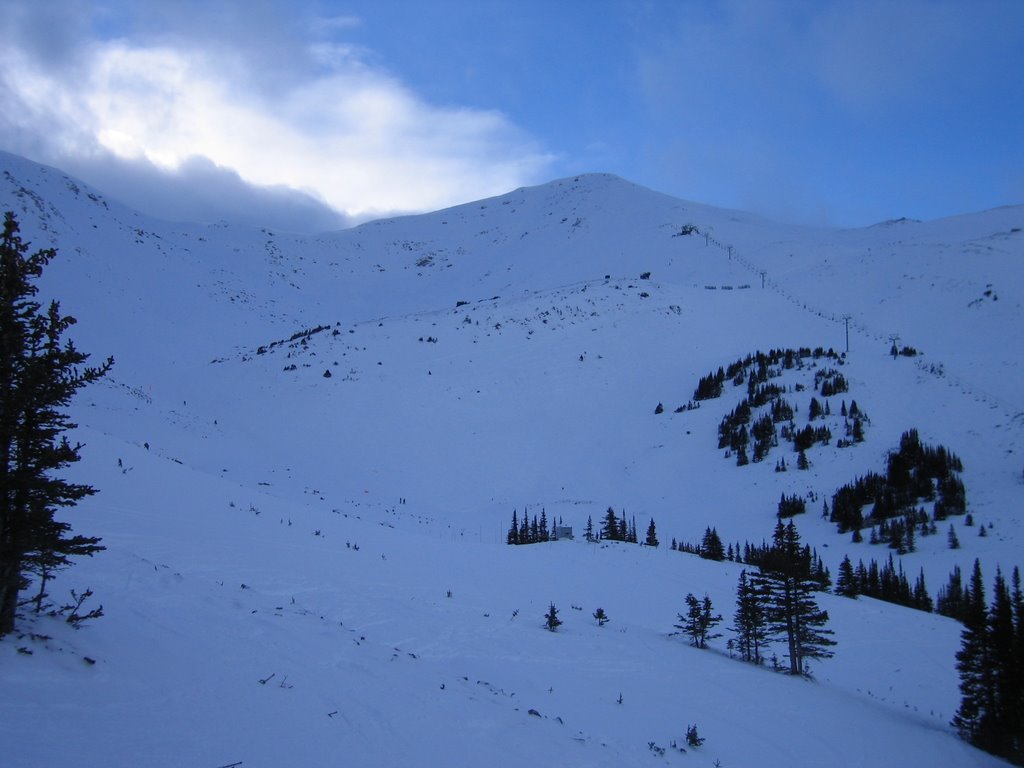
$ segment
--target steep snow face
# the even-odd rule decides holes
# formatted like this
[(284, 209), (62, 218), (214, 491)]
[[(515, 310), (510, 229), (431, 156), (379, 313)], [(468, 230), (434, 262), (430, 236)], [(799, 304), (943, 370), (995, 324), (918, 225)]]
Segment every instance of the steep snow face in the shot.
[[(947, 724), (956, 708), (956, 622), (880, 603), (822, 596), (840, 643), (834, 659), (815, 666), (816, 682), (794, 680), (729, 659), (724, 637), (697, 651), (672, 633), (686, 593), (709, 594), (728, 623), (739, 565), (710, 563), (668, 550), (671, 538), (695, 542), (710, 525), (729, 543), (768, 538), (782, 493), (807, 499), (799, 530), (834, 573), (841, 558), (885, 560), (892, 550), (852, 542), (819, 514), (837, 487), (883, 464), (909, 427), (960, 454), (975, 528), (953, 519), (964, 547), (950, 551), (943, 530), (897, 561), (911, 577), (923, 570), (932, 595), (953, 568), (981, 559), (987, 576), (1021, 563), (1022, 376), (1019, 368), (1024, 208), (1008, 208), (928, 223), (898, 222), (855, 231), (792, 227), (674, 199), (601, 173), (579, 176), (426, 215), (385, 220), (309, 238), (242, 227), (169, 225), (125, 209), (57, 170), (1, 154), (0, 207), (17, 213), (27, 240), (60, 249), (41, 286), (79, 320), (72, 337), (85, 351), (117, 358), (115, 371), (74, 404), (85, 459), (71, 473), (102, 491), (68, 513), (78, 531), (103, 536), (108, 551), (62, 574), (52, 594), (91, 585), (107, 616), (78, 633), (49, 618), (30, 625), (37, 634), (0, 643), (1, 734), (18, 734), (11, 765), (62, 764), (76, 745), (100, 738), (109, 748), (76, 764), (293, 764), (505, 764), (628, 765), (660, 760), (766, 765), (995, 764), (953, 738)], [(762, 462), (740, 467), (718, 449), (718, 424), (747, 391), (728, 382), (722, 397), (685, 410), (700, 377), (760, 348), (845, 347), (848, 317), (850, 355), (789, 370), (779, 379), (804, 426), (816, 370), (838, 365), (851, 389), (831, 399), (831, 444), (813, 448), (804, 472), (785, 441)], [(571, 542), (508, 548), (503, 542), (513, 513), (527, 508), (580, 530), (611, 506), (635, 518), (640, 532), (655, 520), (662, 548)], [(855, 400), (871, 416), (865, 443), (841, 449), (841, 401)], [(694, 722), (708, 742), (684, 754), (670, 748)], [(566, 622), (557, 634), (540, 628), (551, 600)], [(920, 355), (888, 357), (892, 335)], [(590, 615), (600, 605), (613, 619), (600, 629)]]

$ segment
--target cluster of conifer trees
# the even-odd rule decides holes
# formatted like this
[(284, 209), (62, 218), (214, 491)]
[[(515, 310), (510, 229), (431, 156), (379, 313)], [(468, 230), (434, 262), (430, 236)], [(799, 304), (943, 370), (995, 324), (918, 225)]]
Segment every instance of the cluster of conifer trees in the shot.
[(895, 565), (891, 554), (887, 561), (880, 566), (873, 558), (866, 567), (861, 559), (855, 568), (847, 555), (840, 564), (835, 589), (836, 594), (853, 598), (862, 595), (927, 612), (933, 611), (933, 602), (927, 590), (922, 569), (912, 588), (903, 570), (902, 563)]
[(1019, 570), (1015, 567), (1009, 586), (999, 569), (996, 573), (991, 604), (986, 607), (983, 579), (979, 562), (975, 560), (969, 587), (961, 594), (964, 629), (962, 633), (961, 647), (956, 657), (960, 681), (961, 703), (952, 723), (962, 737), (977, 747), (1004, 758), (1017, 765), (1024, 765), (1024, 601)]
[(782, 493), (778, 506), (777, 517), (782, 518), (792, 517), (798, 514), (803, 514), (806, 510), (806, 503), (804, 499), (796, 495), (788, 496)]
[(618, 541), (630, 543), (638, 543), (635, 516), (631, 521), (627, 521), (624, 510), (621, 517), (617, 517), (615, 511), (611, 506), (607, 508), (598, 537), (603, 540)]
[(538, 543), (557, 540), (555, 527), (549, 528), (546, 511), (543, 507), (539, 517), (535, 513), (531, 522), (529, 518), (528, 509), (524, 508), (524, 513), (522, 521), (518, 520), (517, 510), (514, 510), (510, 528), (507, 533), (507, 544), (518, 545)]
[(803, 360), (810, 358), (816, 360), (823, 358), (839, 361), (841, 357), (832, 349), (801, 347), (797, 349), (771, 349), (766, 353), (759, 350), (733, 362), (726, 368), (720, 367), (700, 379), (692, 399), (697, 401), (717, 398), (723, 393), (724, 383), (728, 378), (737, 386), (742, 385), (747, 375), (752, 369), (756, 371), (758, 381), (765, 382), (769, 377), (769, 368), (776, 365), (788, 370), (802, 364)]
[[(841, 358), (831, 350), (803, 348), (799, 350), (773, 350), (767, 354), (758, 352), (702, 377), (694, 393), (695, 401), (716, 398), (722, 395), (725, 381), (731, 380), (736, 387), (746, 383), (746, 397), (729, 413), (724, 416), (718, 427), (718, 448), (727, 450), (727, 456), (735, 456), (737, 465), (763, 461), (781, 438), (792, 443), (794, 451), (801, 454), (817, 443), (826, 444), (833, 438), (829, 427), (808, 425), (798, 429), (793, 421), (797, 410), (783, 396), (786, 388), (770, 381), (787, 369), (802, 365), (803, 358), (833, 357), (841, 363)], [(814, 387), (826, 398), (848, 390), (847, 380), (831, 367), (815, 372)], [(841, 412), (847, 426), (847, 437), (841, 442), (843, 446), (862, 441), (865, 417), (853, 400), (849, 410), (843, 400)], [(813, 396), (808, 407), (809, 421), (832, 414), (827, 398), (823, 404)], [(805, 455), (801, 455), (797, 468), (805, 469), (810, 467)], [(769, 411), (755, 417), (755, 410), (768, 405)], [(778, 471), (785, 471), (784, 461), (777, 464)], [(805, 385), (797, 384), (796, 391), (804, 391)]]
[[(773, 641), (785, 643), (789, 674), (808, 674), (808, 660), (832, 657), (833, 632), (825, 628), (829, 615), (817, 606), (813, 593), (827, 588), (829, 580), (821, 561), (809, 547), (800, 543), (800, 538), (792, 519), (785, 525), (779, 520), (774, 531), (771, 544), (745, 548), (745, 554), (758, 570), (741, 572), (737, 588), (736, 608), (729, 647), (745, 661), (761, 665), (767, 659), (766, 650)], [(703, 648), (710, 640), (721, 636), (713, 630), (722, 620), (722, 616), (715, 614), (711, 600), (705, 595), (702, 601), (690, 593), (685, 597), (686, 611), (678, 614), (677, 629), (689, 637), (692, 645)], [(730, 543), (727, 555), (715, 528), (707, 527), (700, 546), (673, 543), (673, 548), (682, 552), (691, 552), (712, 560), (737, 559)]]
[(823, 368), (815, 372), (815, 389), (819, 390), (823, 397), (828, 397), (845, 392), (849, 390), (848, 382), (842, 374), (831, 368)]
[(789, 674), (808, 674), (808, 660), (832, 657), (831, 646), (835, 645), (831, 630), (825, 629), (828, 619), (827, 612), (817, 606), (813, 593), (821, 589), (820, 561), (816, 563), (809, 549), (801, 545), (799, 535), (792, 519), (784, 526), (780, 520), (776, 525), (772, 541), (759, 558), (758, 572), (742, 571), (739, 579), (733, 631), (735, 635), (729, 646), (738, 651), (743, 660), (758, 664), (764, 663), (766, 646), (773, 640), (785, 643)]
[[(724, 545), (715, 527), (707, 527), (700, 543), (696, 545), (688, 542), (679, 542), (673, 537), (670, 548), (681, 553), (695, 554), (705, 559), (736, 562), (758, 567), (763, 570), (771, 565), (775, 557), (775, 541), (786, 529), (780, 518), (776, 525), (772, 543), (753, 544), (749, 542)], [(801, 557), (807, 560), (809, 577), (817, 586), (817, 591), (827, 591), (832, 584), (830, 572), (817, 552), (808, 545), (804, 545)]]
[(934, 501), (933, 514), (935, 520), (943, 520), (950, 515), (966, 513), (966, 494), (964, 486), (957, 474), (963, 470), (961, 460), (944, 446), (933, 447), (922, 444), (917, 431), (913, 429), (902, 434), (899, 449), (888, 456), (886, 474), (869, 473), (838, 489), (833, 496), (830, 520), (836, 523), (840, 533), (860, 530), (866, 524), (862, 508), (871, 503), (870, 519), (876, 521), (903, 516), (910, 512), (916, 513), (921, 501)]
[[(528, 511), (524, 510), (523, 520), (519, 522), (517, 510), (514, 510), (511, 525), (507, 533), (507, 544), (514, 545), (539, 543), (557, 540), (557, 528), (563, 524), (560, 518), (556, 526), (549, 527), (545, 511), (543, 507), (540, 516), (534, 515), (530, 522)], [(605, 514), (600, 530), (595, 532), (593, 521), (589, 516), (584, 532), (585, 539), (589, 542), (600, 540), (617, 541), (629, 543), (639, 543), (635, 518), (627, 520), (625, 513), (618, 517), (613, 508), (609, 507)], [(659, 543), (657, 536), (655, 521), (651, 518), (644, 541), (644, 545), (657, 547)]]
[(699, 545), (677, 540), (673, 538), (670, 545), (671, 550), (689, 554), (695, 554), (705, 559), (721, 561), (727, 559), (731, 561), (735, 559), (732, 545), (728, 545), (728, 555), (716, 528), (707, 527)]

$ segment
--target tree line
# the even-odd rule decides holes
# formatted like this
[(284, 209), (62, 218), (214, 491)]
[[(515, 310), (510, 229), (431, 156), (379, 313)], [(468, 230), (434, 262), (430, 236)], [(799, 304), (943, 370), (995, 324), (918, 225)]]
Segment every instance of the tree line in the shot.
[[(592, 542), (602, 540), (630, 543), (639, 543), (635, 517), (628, 521), (624, 511), (621, 516), (616, 515), (614, 508), (608, 507), (599, 529), (595, 529), (592, 517), (588, 516), (587, 524), (584, 530), (585, 541)], [(513, 511), (512, 521), (506, 535), (506, 543), (512, 545), (533, 544), (557, 540), (557, 527), (549, 528), (545, 509), (542, 508), (539, 518), (535, 513), (532, 522), (526, 510), (520, 522), (517, 510)], [(647, 546), (659, 547), (655, 521), (651, 518), (643, 543)], [(558, 526), (562, 525), (561, 517), (558, 522)]]

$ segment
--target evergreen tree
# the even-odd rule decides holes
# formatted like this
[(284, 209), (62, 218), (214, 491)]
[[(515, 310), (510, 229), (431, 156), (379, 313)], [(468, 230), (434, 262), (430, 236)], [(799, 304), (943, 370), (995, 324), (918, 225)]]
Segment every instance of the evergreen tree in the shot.
[[(894, 521), (889, 530), (889, 544), (890, 548), (895, 549), (899, 555), (907, 554), (907, 550), (904, 541), (904, 531), (902, 526), (898, 521)], [(883, 520), (883, 526), (887, 522)]]
[(1004, 756), (1016, 765), (1024, 765), (1024, 594), (1021, 587), (1021, 577), (1019, 568), (1015, 567), (1012, 574), (1010, 599), (1013, 619), (1012, 661), (1009, 665), (1010, 687), (1017, 694), (1007, 706), (1006, 720), (1012, 727), (1010, 742)]
[(646, 546), (659, 547), (659, 542), (656, 533), (656, 528), (654, 519), (652, 518), (648, 527), (645, 542)]
[(549, 610), (545, 616), (545, 626), (550, 632), (555, 632), (559, 626), (563, 623), (558, 617), (558, 612), (553, 602), (549, 605)]
[(524, 507), (524, 513), (519, 528), (518, 544), (522, 545), (530, 543), (530, 530), (528, 512), (528, 507)]
[(708, 527), (705, 532), (699, 550), (699, 554), (701, 558), (719, 561), (725, 560), (725, 551), (721, 540), (715, 528)]
[(618, 540), (619, 536), (619, 528), (618, 521), (613, 508), (609, 507), (606, 512), (601, 531), (601, 538), (608, 540)]
[(512, 522), (507, 534), (507, 544), (511, 545), (515, 545), (519, 543), (519, 527), (517, 517), (517, 512), (514, 508)]
[(588, 519), (587, 524), (585, 530), (585, 538), (588, 543), (594, 541), (594, 531), (593, 526), (592, 517), (588, 515)]
[(721, 622), (723, 617), (718, 614), (714, 614), (712, 602), (706, 593), (701, 603), (701, 610), (700, 621), (703, 632), (701, 639), (701, 647), (706, 647), (707, 641), (721, 637), (721, 633), (712, 633), (713, 628)]
[(976, 558), (974, 565), (964, 612), (964, 629), (961, 635), (961, 649), (956, 653), (957, 667), (960, 679), (961, 704), (952, 721), (960, 736), (973, 744), (983, 732), (982, 721), (986, 714), (986, 688), (989, 682), (989, 663), (986, 639), (986, 611), (983, 582), (979, 562)]
[(694, 748), (700, 747), (706, 740), (704, 737), (699, 736), (696, 724), (688, 725), (685, 737), (687, 745)]
[(837, 580), (835, 594), (852, 598), (857, 596), (859, 590), (852, 564), (848, 556), (845, 556), (839, 567), (839, 574)]
[(757, 573), (749, 577), (744, 569), (740, 574), (737, 589), (736, 611), (734, 615), (734, 626), (732, 630), (736, 636), (736, 644), (743, 660), (757, 664), (763, 663), (762, 649), (767, 645), (766, 605), (767, 601), (766, 583)]
[(594, 612), (593, 616), (596, 620), (601, 627), (610, 620), (603, 608), (599, 607)]
[(913, 592), (913, 607), (926, 612), (933, 612), (933, 603), (927, 591), (925, 583), (923, 568), (922, 568), (916, 581)]
[(862, 419), (859, 417), (853, 417), (852, 434), (853, 442), (858, 443), (864, 442), (864, 436)]
[(976, 559), (967, 598), (966, 616), (961, 648), (957, 655), (957, 668), (960, 674), (961, 705), (952, 723), (963, 737), (979, 748), (1005, 758), (1018, 765), (1024, 765), (1024, 691), (1022, 687), (1022, 627), (1021, 623), (1024, 598), (1021, 593), (1019, 569), (1014, 570), (1012, 591), (998, 569), (994, 582), (992, 603), (986, 612), (979, 564)]
[(743, 466), (749, 464), (749, 460), (744, 446), (740, 446), (737, 451), (737, 466)]
[(810, 402), (809, 411), (809, 421), (812, 421), (821, 416), (823, 412), (820, 403), (816, 398), (812, 397)]
[(59, 304), (53, 301), (45, 312), (34, 298), (38, 290), (33, 283), (56, 253), (52, 248), (28, 254), (29, 245), (21, 240), (14, 214), (6, 213), (0, 244), (0, 494), (0, 637), (14, 630), (19, 592), (29, 584), (29, 573), (45, 579), (54, 571), (70, 565), (70, 557), (89, 555), (103, 549), (97, 538), (70, 534), (70, 524), (53, 519), (57, 508), (74, 506), (78, 501), (96, 491), (90, 486), (66, 481), (53, 474), (79, 460), (80, 445), (71, 445), (64, 433), (75, 426), (63, 412), (78, 389), (101, 378), (112, 367), (112, 358), (97, 368), (80, 368), (89, 357), (60, 337), (76, 320), (60, 314)]
[(813, 596), (817, 586), (810, 576), (810, 557), (806, 549), (800, 546), (800, 539), (792, 519), (783, 529), (781, 519), (776, 527), (771, 555), (765, 562), (765, 578), (770, 588), (770, 600), (767, 614), (770, 633), (786, 639), (791, 674), (806, 674), (808, 659), (830, 658), (833, 654), (827, 649), (836, 643), (831, 639), (832, 631), (823, 628), (828, 620), (828, 613), (818, 608)]
[(965, 613), (966, 599), (963, 588), (961, 572), (959, 566), (954, 566), (946, 586), (942, 587), (937, 594), (935, 609), (937, 613), (957, 620), (962, 622)]
[(691, 644), (699, 648), (706, 648), (708, 640), (721, 636), (716, 634), (710, 634), (711, 629), (723, 619), (720, 615), (714, 615), (711, 599), (705, 594), (703, 601), (699, 601), (692, 593), (688, 593), (685, 599), (687, 610), (686, 614), (678, 614), (680, 623), (674, 626), (690, 636)]
[(1014, 719), (1019, 711), (1017, 703), (1021, 695), (1020, 689), (1016, 687), (1016, 668), (1021, 660), (1015, 656), (1014, 609), (1009, 589), (1000, 571), (997, 567), (992, 600), (987, 617), (986, 638), (989, 661), (989, 681), (985, 699), (986, 716), (982, 718), (977, 745), (990, 752), (1007, 757), (1019, 747), (1024, 724)]

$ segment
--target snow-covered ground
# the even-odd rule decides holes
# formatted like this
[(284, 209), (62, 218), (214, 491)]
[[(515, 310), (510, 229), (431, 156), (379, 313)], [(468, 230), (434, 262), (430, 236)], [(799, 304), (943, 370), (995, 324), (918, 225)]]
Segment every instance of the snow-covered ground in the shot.
[[(1024, 408), (1019, 331), (1024, 325), (1024, 207), (1008, 208), (928, 223), (892, 222), (861, 230), (800, 229), (670, 198), (607, 175), (581, 176), (446, 210), (310, 237), (223, 225), (183, 226), (147, 219), (54, 170), (1, 154), (0, 207), (15, 211), (32, 244), (60, 248), (41, 285), (80, 321), (71, 334), (82, 350), (117, 359), (109, 379), (82, 392), (73, 409), (84, 458), (71, 472), (101, 491), (67, 513), (79, 533), (102, 536), (108, 550), (62, 573), (50, 594), (92, 588), (106, 615), (77, 631), (49, 617), (23, 623), (24, 635), (0, 642), (0, 726), (5, 766), (548, 765), (999, 765), (960, 741), (947, 725), (959, 702), (954, 661), (960, 626), (948, 619), (862, 598), (819, 597), (838, 639), (835, 658), (814, 665), (815, 680), (794, 679), (730, 659), (725, 646), (740, 566), (672, 552), (671, 538), (695, 542), (710, 525), (728, 542), (769, 539), (781, 493), (812, 497), (797, 526), (835, 574), (842, 556), (883, 561), (892, 550), (851, 542), (818, 514), (837, 487), (883, 465), (907, 428), (961, 456), (974, 529), (954, 519), (963, 548), (948, 550), (944, 529), (898, 560), (912, 577), (923, 568), (932, 596), (957, 563), (966, 573), (977, 556), (987, 576), (1023, 564), (1021, 527)], [(801, 346), (846, 349), (844, 315), (849, 317), (848, 393), (832, 398), (833, 434), (840, 435), (839, 401), (855, 399), (871, 420), (863, 445), (814, 447), (807, 472), (781, 447), (764, 462), (738, 467), (717, 448), (717, 425), (745, 392), (727, 383), (724, 397), (680, 413), (701, 376), (755, 350)], [(636, 519), (640, 536), (654, 518), (662, 547), (568, 541), (514, 548), (503, 544), (514, 511), (582, 528), (611, 506)], [(692, 649), (673, 628), (687, 593), (708, 594), (727, 621), (709, 650)], [(887, 354), (894, 335), (923, 354), (894, 360)], [(541, 626), (552, 601), (565, 623), (555, 634)], [(787, 388), (814, 381), (810, 366), (782, 377)], [(811, 389), (787, 395), (805, 422)], [(707, 742), (679, 753), (692, 723)], [(612, 619), (602, 628), (591, 615), (600, 605)], [(773, 471), (783, 454), (791, 471)]]

